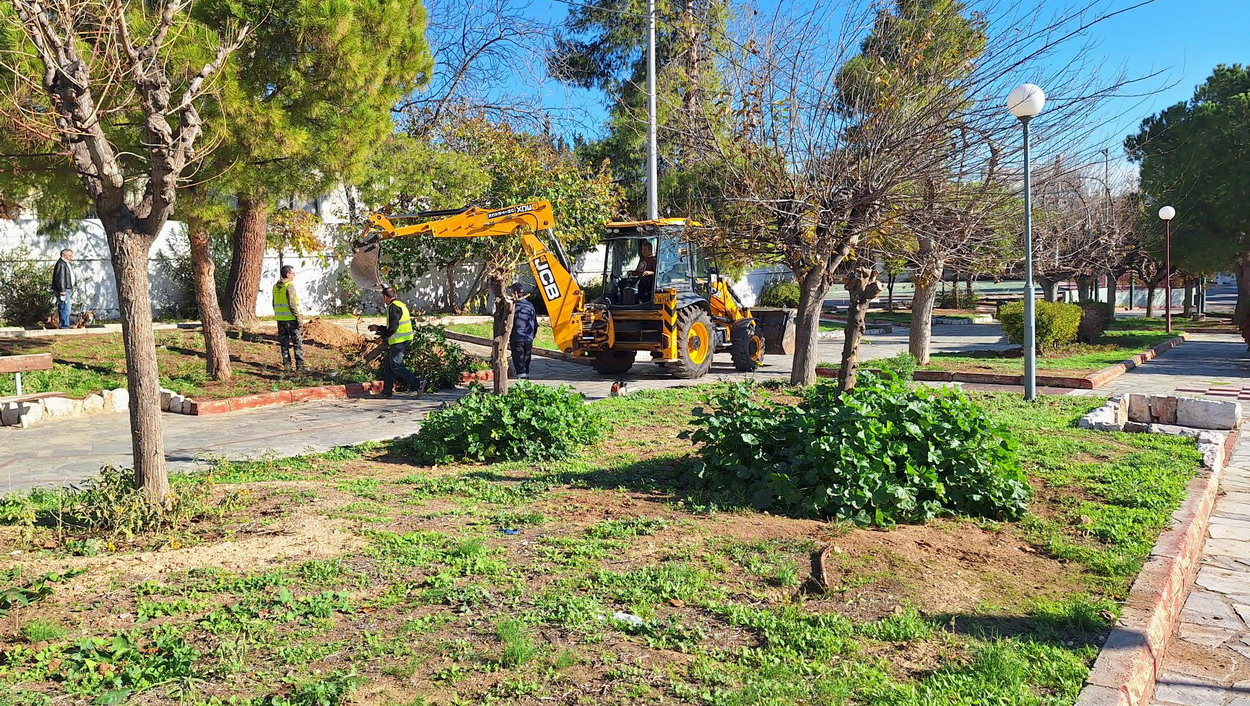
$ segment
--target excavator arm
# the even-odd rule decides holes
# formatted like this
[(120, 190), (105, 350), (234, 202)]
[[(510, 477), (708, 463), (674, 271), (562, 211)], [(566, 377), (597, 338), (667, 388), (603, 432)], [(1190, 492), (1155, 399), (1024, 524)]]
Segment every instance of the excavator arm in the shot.
[[(553, 231), (554, 219), (550, 202), (537, 201), (496, 209), (488, 209), (472, 206), (461, 209), (394, 215), (369, 213), (363, 237), (354, 244), (349, 271), (356, 284), (367, 289), (382, 289), (379, 267), (382, 243), (387, 240), (411, 237), (466, 238), (512, 236), (518, 233), (531, 270), (547, 307), (556, 343), (561, 351), (572, 351), (574, 337), (581, 331), (581, 314), (584, 307), (584, 295), (572, 274), (569, 260)], [(552, 249), (548, 249), (535, 233), (547, 230)], [(397, 226), (395, 220), (423, 219), (419, 223)], [(527, 227), (533, 232), (524, 232)]]

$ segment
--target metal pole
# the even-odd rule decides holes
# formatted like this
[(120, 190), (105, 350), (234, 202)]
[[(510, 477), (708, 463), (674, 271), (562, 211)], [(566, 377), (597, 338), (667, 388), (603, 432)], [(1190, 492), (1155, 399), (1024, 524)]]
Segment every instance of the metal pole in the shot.
[(1134, 284), (1135, 280), (1134, 276), (1130, 271), (1129, 276), (1129, 291), (1128, 310), (1131, 311), (1135, 308), (1134, 302), (1135, 298), (1135, 293)]
[(1035, 332), (1035, 311), (1031, 223), (1031, 177), (1029, 131), (1029, 118), (1020, 118), (1023, 126), (1024, 160), (1024, 237), (1025, 259), (1024, 314), (1024, 397), (1026, 401), (1033, 401), (1036, 397), (1036, 355)]
[(1170, 218), (1165, 223), (1165, 306), (1166, 328), (1166, 333), (1172, 333), (1171, 304), (1171, 279), (1170, 256)]
[(658, 163), (656, 103), (656, 7), (655, 0), (649, 0), (648, 5), (647, 89), (648, 93), (648, 154), (647, 167), (648, 171), (647, 186), (648, 220), (658, 219)]

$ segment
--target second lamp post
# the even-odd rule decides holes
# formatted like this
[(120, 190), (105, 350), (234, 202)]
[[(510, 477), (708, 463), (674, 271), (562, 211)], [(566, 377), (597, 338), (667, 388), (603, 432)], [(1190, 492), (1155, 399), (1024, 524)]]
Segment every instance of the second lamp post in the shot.
[(1163, 206), (1157, 214), (1165, 223), (1165, 321), (1167, 334), (1172, 332), (1171, 303), (1172, 299), (1171, 290), (1171, 281), (1172, 275), (1170, 265), (1170, 222), (1175, 217), (1176, 211), (1172, 206)]

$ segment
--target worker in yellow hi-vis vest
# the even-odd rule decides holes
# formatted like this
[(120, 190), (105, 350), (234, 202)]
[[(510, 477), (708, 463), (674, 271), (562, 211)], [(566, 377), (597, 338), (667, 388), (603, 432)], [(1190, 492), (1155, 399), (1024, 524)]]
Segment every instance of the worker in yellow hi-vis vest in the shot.
[(292, 361), (296, 372), (302, 374), (306, 368), (302, 347), (302, 319), (299, 309), (298, 293), (294, 285), (295, 269), (292, 265), (284, 265), (281, 269), (281, 279), (273, 286), (273, 306), (278, 328), (278, 338), (284, 371), (289, 374), (292, 370)]
[(425, 382), (419, 379), (404, 366), (404, 356), (414, 336), (413, 322), (407, 305), (398, 299), (393, 288), (388, 286), (381, 289), (387, 312), (387, 322), (384, 326), (370, 325), (369, 329), (387, 340), (387, 348), (382, 367), (384, 387), (381, 396), (392, 397), (394, 390), (394, 384), (397, 377), (409, 390), (420, 393), (425, 391)]

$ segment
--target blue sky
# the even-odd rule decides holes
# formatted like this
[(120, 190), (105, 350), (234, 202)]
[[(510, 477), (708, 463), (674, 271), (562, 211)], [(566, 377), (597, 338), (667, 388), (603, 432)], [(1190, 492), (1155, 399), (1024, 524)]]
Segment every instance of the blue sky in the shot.
[[(1100, 118), (1108, 124), (1095, 140), (1111, 150), (1112, 158), (1116, 160), (1124, 136), (1136, 130), (1142, 119), (1192, 95), (1195, 86), (1201, 83), (1218, 63), (1250, 63), (1250, 0), (1157, 0), (1101, 23), (1088, 30), (1087, 37), (1098, 43), (1095, 53), (1104, 59), (1108, 71), (1123, 67), (1129, 76), (1141, 76), (1159, 72), (1160, 76), (1141, 86), (1139, 92), (1158, 91), (1152, 95), (1110, 100), (1102, 107)], [(593, 135), (599, 130), (603, 116), (602, 96), (598, 92), (572, 89), (533, 75), (553, 122), (565, 131)], [(560, 0), (534, 0), (530, 12), (550, 22), (566, 16), (570, 5)], [(1138, 0), (1109, 0), (1113, 9), (1134, 5)], [(1043, 5), (1070, 6), (1065, 0)]]

